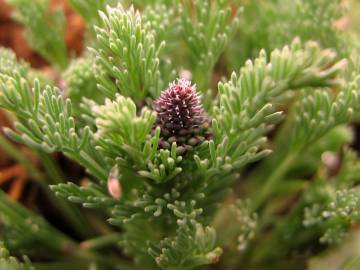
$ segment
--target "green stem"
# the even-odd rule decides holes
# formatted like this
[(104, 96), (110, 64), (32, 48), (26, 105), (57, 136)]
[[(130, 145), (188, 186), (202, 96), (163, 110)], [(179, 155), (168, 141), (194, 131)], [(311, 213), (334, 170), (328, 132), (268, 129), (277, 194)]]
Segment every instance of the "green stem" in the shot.
[(63, 200), (56, 197), (54, 195), (49, 189), (46, 183), (60, 183), (64, 178), (59, 169), (48, 154), (41, 152), (37, 152), (47, 172), (50, 177), (46, 178), (28, 159), (1, 134), (0, 135), (0, 148), (4, 150), (8, 155), (24, 167), (31, 178), (38, 182), (46, 194), (48, 198), (52, 203), (71, 223), (79, 234), (85, 237), (94, 234), (90, 232), (88, 224), (79, 210), (75, 206), (71, 205)]
[(56, 197), (53, 193), (49, 188), (47, 184), (42, 182), (41, 184), (42, 190), (46, 193), (47, 197), (52, 205), (56, 208), (60, 215), (64, 216), (72, 226), (73, 228), (81, 237), (85, 238), (90, 237), (94, 235), (94, 233), (86, 220), (84, 216), (81, 212), (76, 206), (69, 203), (61, 198)]
[[(86, 218), (80, 211), (78, 207), (67, 202), (60, 198), (54, 197), (48, 187), (44, 188), (49, 196), (48, 195), (49, 199), (53, 201), (54, 205), (60, 209), (65, 216), (69, 219), (74, 228), (81, 236), (86, 238), (90, 236), (94, 235), (94, 231), (92, 230), (90, 225)], [(60, 169), (53, 159), (50, 155), (44, 152), (38, 151), (38, 155), (41, 160), (44, 167), (47, 173), (50, 184), (54, 184), (63, 183), (65, 178)]]
[(119, 242), (121, 238), (121, 235), (118, 233), (112, 233), (110, 234), (104, 235), (99, 237), (87, 240), (82, 242), (81, 245), (84, 249), (88, 250), (99, 249), (108, 246), (110, 246)]
[(352, 270), (359, 269), (360, 265), (360, 256), (355, 256), (345, 263), (345, 265), (340, 269), (345, 270)]
[(108, 267), (111, 269), (134, 270), (136, 269), (134, 265), (130, 262), (120, 258), (120, 256), (116, 256), (110, 255), (104, 256), (104, 255), (92, 252), (93, 251), (84, 250), (78, 247), (69, 257), (62, 261), (58, 261), (54, 263), (34, 263), (35, 269), (38, 270), (52, 270), (75, 269), (84, 269), (88, 270), (90, 265), (95, 264), (101, 265), (101, 269)]
[(49, 177), (49, 179), (48, 179), (50, 184), (54, 184), (63, 183), (65, 179), (65, 177), (62, 173), (60, 169), (54, 161), (52, 157), (48, 154), (44, 152), (40, 151), (37, 151), (37, 153)]
[(111, 269), (115, 268), (116, 267), (119, 269), (128, 270), (132, 269), (133, 270), (135, 269), (133, 264), (130, 262), (123, 259), (119, 256), (113, 256), (109, 254), (106, 256), (96, 253), (92, 251), (79, 248), (75, 251), (74, 256), (76, 258), (80, 258), (86, 260), (90, 262), (97, 262), (101, 264), (103, 266), (111, 267)]
[(0, 148), (4, 151), (12, 158), (20, 164), (25, 168), (29, 176), (35, 180), (42, 181), (44, 180), (44, 176), (26, 157), (15, 147), (1, 134), (0, 135)]
[(281, 182), (282, 181), (284, 176), (293, 163), (294, 161), (297, 157), (297, 152), (292, 152), (294, 153), (289, 154), (277, 167), (275, 171), (271, 175), (265, 182), (265, 183), (259, 194), (253, 198), (255, 198), (253, 201), (252, 207), (254, 211), (255, 211), (262, 206), (264, 202), (268, 199), (268, 197), (272, 195), (275, 189), (279, 186), (279, 182)]
[(205, 70), (202, 68), (197, 67), (194, 73), (194, 77), (197, 84), (198, 89), (201, 89), (201, 91), (207, 91), (211, 82), (211, 78), (213, 69), (213, 66), (209, 67)]
[(71, 269), (84, 270), (88, 270), (89, 268), (89, 263), (88, 261), (80, 260), (72, 260), (70, 261), (59, 262), (45, 263), (32, 263), (36, 270), (56, 270)]
[[(1, 191), (0, 194), (0, 213), (6, 217), (6, 226), (11, 226), (15, 224), (17, 225), (19, 229), (24, 230), (23, 233), (27, 233), (26, 236), (27, 237), (36, 239), (42, 243), (47, 247), (48, 251), (52, 250), (57, 252), (62, 253), (66, 252), (69, 247), (73, 247), (75, 244), (70, 238), (50, 225), (44, 220), (35, 214), (25, 208), (17, 202), (10, 199), (5, 193)], [(24, 227), (24, 225), (27, 229), (32, 222), (39, 225), (39, 230), (34, 231), (30, 228), (28, 232)]]
[(89, 223), (92, 227), (96, 231), (98, 235), (104, 235), (109, 234), (113, 232), (113, 229), (109, 223), (105, 222), (103, 217), (96, 215), (87, 215), (87, 219)]

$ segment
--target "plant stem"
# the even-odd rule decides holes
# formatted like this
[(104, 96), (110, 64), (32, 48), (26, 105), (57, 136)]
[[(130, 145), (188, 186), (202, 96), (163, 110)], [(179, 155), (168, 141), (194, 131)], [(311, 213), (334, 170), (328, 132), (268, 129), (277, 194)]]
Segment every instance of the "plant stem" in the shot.
[(56, 197), (54, 195), (49, 189), (47, 185), (48, 182), (53, 183), (58, 183), (63, 182), (64, 177), (59, 169), (51, 158), (48, 154), (42, 152), (38, 152), (38, 156), (39, 156), (47, 172), (50, 177), (46, 178), (24, 155), (24, 154), (15, 147), (0, 133), (0, 148), (4, 150), (9, 156), (19, 163), (24, 167), (31, 178), (39, 183), (42, 188), (46, 194), (48, 198), (61, 212), (71, 223), (79, 234), (85, 237), (93, 234), (89, 230), (88, 224), (83, 217), (80, 211), (74, 206), (69, 204), (63, 200)]
[(260, 193), (256, 196), (254, 196), (253, 204), (252, 205), (253, 211), (255, 211), (259, 208), (260, 208), (270, 195), (272, 195), (274, 191), (277, 187), (283, 178), (289, 168), (297, 157), (297, 152), (292, 152), (294, 153), (289, 154), (278, 166), (276, 169), (266, 181), (263, 187), (260, 191)]
[(83, 215), (80, 211), (76, 206), (69, 203), (61, 198), (56, 197), (49, 188), (47, 184), (41, 183), (42, 188), (45, 193), (52, 204), (58, 210), (59, 214), (64, 216), (69, 222), (72, 226), (75, 231), (82, 237), (86, 238), (94, 235), (94, 233), (86, 220)]
[(102, 248), (111, 245), (115, 244), (120, 241), (121, 235), (118, 233), (113, 233), (105, 235), (99, 237), (87, 240), (82, 242), (81, 245), (84, 249), (89, 250)]
[(73, 260), (64, 262), (46, 263), (33, 263), (33, 267), (34, 266), (36, 270), (56, 270), (71, 269), (84, 270), (88, 270), (89, 264), (89, 262), (82, 260)]
[(92, 251), (79, 248), (75, 251), (74, 256), (76, 258), (81, 258), (89, 261), (90, 262), (96, 262), (101, 263), (101, 265), (110, 267), (114, 268), (117, 267), (121, 269), (127, 270), (134, 269), (134, 267), (132, 263), (123, 259), (118, 256), (115, 257), (111, 255), (104, 256), (98, 253), (96, 253)]
[(342, 268), (342, 270), (350, 270), (359, 269), (360, 265), (360, 256), (356, 256), (352, 258), (347, 261)]
[[(76, 231), (82, 236), (86, 238), (90, 236), (94, 235), (94, 232), (91, 228), (90, 224), (81, 212), (78, 207), (67, 202), (60, 198), (56, 198), (56, 202), (54, 199), (53, 201), (57, 207), (60, 206), (62, 212), (64, 213), (71, 223)], [(63, 183), (65, 178), (60, 169), (53, 159), (50, 155), (41, 151), (37, 151), (38, 155), (41, 160), (44, 167), (49, 177), (49, 183), (54, 184)], [(51, 197), (52, 193), (50, 192), (48, 187), (46, 187), (49, 198)]]
[(37, 153), (49, 177), (49, 179), (48, 179), (50, 184), (54, 184), (63, 183), (65, 179), (65, 176), (64, 176), (59, 168), (50, 155), (46, 153), (41, 151), (37, 151)]
[(106, 265), (110, 269), (134, 270), (136, 269), (131, 262), (126, 261), (117, 257), (111, 256), (105, 256), (84, 250), (78, 248), (73, 254), (73, 256), (69, 259), (68, 257), (66, 260), (53, 263), (34, 263), (35, 269), (40, 270), (58, 270), (69, 269), (86, 270), (90, 269), (89, 266), (94, 264), (98, 264), (102, 266), (100, 269), (104, 269)]
[(29, 175), (30, 176), (35, 180), (42, 181), (44, 180), (44, 176), (26, 157), (15, 147), (1, 134), (0, 135), (0, 148), (4, 151), (12, 158), (23, 166), (26, 170)]
[[(65, 253), (66, 249), (76, 244), (67, 236), (53, 227), (44, 220), (38, 216), (27, 209), (17, 202), (10, 199), (6, 194), (7, 193), (0, 191), (0, 213), (6, 217), (7, 221), (7, 226), (12, 226), (17, 225), (20, 230), (25, 230), (25, 232), (30, 239), (33, 237), (39, 241), (50, 250), (52, 250), (61, 253)], [(23, 227), (30, 227), (28, 225), (33, 223), (39, 225), (39, 230), (35, 230), (30, 229), (27, 231)]]

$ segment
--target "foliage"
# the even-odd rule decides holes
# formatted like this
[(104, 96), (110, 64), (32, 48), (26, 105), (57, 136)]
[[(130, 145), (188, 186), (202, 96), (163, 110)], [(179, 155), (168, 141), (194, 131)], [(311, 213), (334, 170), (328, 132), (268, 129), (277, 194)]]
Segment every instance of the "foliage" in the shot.
[(4, 246), (3, 243), (0, 243), (0, 263), (1, 269), (8, 270), (34, 270), (34, 269), (31, 265), (30, 261), (25, 257), (25, 264), (21, 263), (14, 257), (10, 257), (8, 252)]
[[(99, 47), (94, 49), (97, 64), (105, 70), (105, 74), (98, 74), (99, 88), (110, 98), (114, 97), (115, 93), (119, 92), (125, 96), (129, 96), (139, 101), (146, 96), (157, 97), (161, 91), (159, 86), (161, 75), (159, 69), (159, 55), (164, 44), (156, 45), (154, 33), (150, 31), (150, 25), (142, 23), (141, 15), (133, 8), (126, 10), (119, 4), (118, 8), (107, 8), (107, 14), (101, 13), (104, 28), (95, 27)], [(115, 84), (112, 83), (115, 79)]]
[[(128, 5), (132, 0), (117, 5), (112, 1), (87, 1), (73, 0), (70, 4), (94, 27), (95, 37), (83, 56), (72, 60), (67, 68), (60, 73), (58, 83), (49, 82), (4, 48), (0, 50), (0, 107), (12, 113), (16, 119), (14, 129), (6, 128), (5, 132), (11, 139), (42, 153), (62, 153), (85, 169), (86, 180), (55, 183), (49, 187), (58, 197), (94, 210), (89, 213), (89, 223), (94, 224), (101, 235), (79, 244), (61, 233), (42, 218), (8, 199), (0, 193), (0, 220), (4, 228), (0, 235), (10, 249), (24, 250), (35, 262), (38, 258), (29, 247), (49, 245), (61, 260), (65, 260), (68, 246), (87, 265), (105, 266), (111, 269), (152, 269), (181, 270), (197, 268), (213, 269), (210, 264), (218, 263), (218, 269), (281, 269), (280, 263), (294, 262), (296, 257), (318, 253), (327, 247), (340, 243), (359, 221), (359, 161), (356, 153), (349, 149), (353, 139), (349, 126), (359, 112), (360, 90), (356, 60), (358, 46), (352, 34), (334, 26), (344, 10), (338, 1), (237, 1), (225, 0), (203, 1), (133, 1), (135, 6)], [(36, 1), (40, 11), (28, 31), (41, 45), (33, 47), (43, 53), (48, 44), (63, 44), (61, 36), (40, 38), (38, 32), (56, 28), (46, 10), (47, 2)], [(15, 6), (15, 0), (10, 0), (25, 24), (34, 11), (24, 3)], [(30, 220), (35, 222), (37, 230), (26, 224)], [(229, 72), (232, 66), (240, 67), (237, 72)], [(134, 261), (122, 259), (120, 252)], [(97, 250), (88, 252), (89, 246)], [(105, 225), (105, 218), (111, 226)], [(196, 86), (190, 82), (191, 76)]]
[[(36, 254), (36, 251), (31, 248), (35, 244), (42, 248), (46, 248), (49, 253), (41, 255), (45, 257), (49, 257), (65, 252), (66, 248), (70, 248), (73, 244), (71, 240), (53, 227), (45, 220), (40, 216), (29, 211), (17, 203), (12, 201), (1, 191), (0, 195), (1, 197), (1, 202), (0, 206), (1, 210), (1, 220), (2, 222), (0, 228), (3, 240), (9, 248), (18, 254), (21, 252), (25, 252), (28, 254)], [(53, 241), (47, 241), (50, 237)]]
[(67, 64), (67, 53), (64, 39), (65, 29), (64, 30), (65, 21), (63, 13), (60, 9), (49, 10), (49, 0), (38, 0), (32, 1), (32, 5), (28, 5), (28, 1), (24, 0), (7, 0), (8, 3), (16, 9), (14, 15), (15, 19), (26, 26), (26, 37), (32, 47), (48, 61), (52, 64), (61, 69), (65, 68)]
[(69, 2), (72, 7), (89, 23), (100, 23), (99, 11), (105, 9), (106, 5), (111, 5), (115, 3), (115, 1), (113, 0), (92, 0), (88, 1), (82, 0), (70, 0)]
[(43, 82), (45, 83), (49, 83), (50, 85), (51, 81), (50, 78), (48, 78), (41, 73), (35, 70), (30, 68), (29, 64), (24, 61), (20, 60), (18, 61), (15, 54), (10, 50), (4, 48), (0, 48), (0, 74), (11, 76), (15, 74), (15, 73), (19, 73), (22, 77), (26, 78), (31, 84), (35, 78), (37, 78)]
[(215, 248), (216, 238), (216, 234), (214, 229), (210, 227), (203, 228), (202, 225), (193, 221), (182, 220), (177, 223), (179, 223), (179, 227), (177, 231), (177, 235), (174, 239), (166, 238), (160, 242), (159, 246), (150, 249), (149, 252), (152, 255), (159, 266), (164, 269), (170, 269), (174, 268), (179, 269), (187, 269), (201, 265), (212, 264), (217, 262), (222, 253), (222, 249), (218, 247)]
[(191, 65), (194, 71), (194, 80), (204, 92), (207, 90), (207, 82), (216, 62), (232, 37), (237, 28), (242, 8), (239, 8), (233, 16), (230, 1), (201, 1), (199, 0), (193, 1), (185, 0), (180, 6), (180, 13), (182, 32), (184, 40), (190, 54)]
[(74, 106), (74, 112), (75, 116), (81, 117), (81, 114), (86, 113), (85, 109), (81, 105), (84, 99), (93, 100), (100, 103), (104, 101), (103, 95), (99, 91), (97, 87), (97, 81), (95, 77), (98, 72), (101, 72), (99, 68), (96, 67), (94, 59), (89, 54), (80, 58), (73, 60), (65, 71), (63, 75), (64, 83), (63, 90), (67, 95), (71, 101)]
[(337, 175), (331, 179), (331, 181), (328, 185), (323, 202), (315, 201), (313, 205), (306, 207), (304, 211), (304, 220), (303, 222), (306, 227), (319, 226), (322, 228), (323, 234), (320, 238), (320, 242), (329, 244), (340, 243), (347, 234), (350, 228), (360, 220), (359, 213), (358, 189), (357, 185), (360, 177), (356, 174), (359, 169), (359, 163), (355, 153), (348, 149), (344, 153), (341, 169)]
[[(239, 31), (242, 38), (239, 46), (233, 46), (231, 52), (246, 61), (248, 55), (256, 55), (261, 48), (269, 51), (282, 45), (291, 42), (295, 35), (307, 40), (314, 40), (326, 47), (335, 48), (343, 56), (349, 54), (353, 48), (352, 42), (349, 42), (349, 37), (345, 37), (342, 32), (337, 28), (346, 9), (344, 5), (337, 0), (320, 0), (318, 1), (304, 0), (293, 1), (289, 0), (282, 1), (276, 0), (266, 1), (257, 0), (253, 1), (244, 1), (244, 8), (248, 11), (241, 17)], [(253, 19), (258, 17), (258, 21)]]

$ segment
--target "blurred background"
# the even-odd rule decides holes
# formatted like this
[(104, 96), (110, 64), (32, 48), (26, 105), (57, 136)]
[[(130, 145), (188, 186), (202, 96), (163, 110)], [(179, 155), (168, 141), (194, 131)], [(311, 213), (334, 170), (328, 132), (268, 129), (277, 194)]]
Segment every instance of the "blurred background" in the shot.
[[(61, 228), (61, 230), (71, 234), (66, 225), (59, 222), (58, 217), (47, 204), (43, 202), (48, 200), (42, 197), (44, 191), (34, 179), (37, 178), (34, 174), (46, 170), (40, 166), (45, 161), (40, 161), (38, 156), (24, 146), (9, 141), (0, 128), (0, 188), (9, 194), (12, 199), (20, 202), (24, 205), (30, 208), (36, 208), (52, 223)], [(24, 30), (22, 26), (13, 20), (11, 16), (12, 9), (6, 4), (4, 0), (0, 0), (0, 46), (12, 49), (16, 54), (18, 58), (21, 58), (30, 63), (32, 67), (40, 70), (45, 73), (52, 73), (48, 63), (40, 56), (29, 47), (23, 34)], [(70, 55), (74, 57), (81, 55), (84, 48), (84, 37), (86, 28), (85, 23), (81, 17), (72, 10), (66, 0), (52, 0), (51, 8), (62, 8), (66, 17), (66, 32), (65, 39), (67, 48)], [(344, 4), (349, 6), (349, 11), (346, 16), (337, 21), (337, 27), (344, 29), (351, 29), (355, 31), (360, 39), (360, 0), (343, 0)], [(73, 179), (78, 179), (78, 181), (86, 181), (86, 176), (82, 169), (78, 166), (65, 158), (60, 154), (56, 154), (53, 158), (60, 167), (60, 169)], [(12, 127), (12, 122), (11, 116), (7, 115), (4, 111), (0, 110), (0, 127)], [(346, 249), (357, 250), (360, 244), (360, 236), (353, 239), (356, 243), (349, 243)], [(357, 125), (355, 128), (356, 132), (355, 147), (360, 153), (360, 129)], [(326, 260), (326, 264), (335, 264), (336, 258), (333, 260)], [(316, 266), (316, 269), (326, 269), (326, 265)], [(321, 264), (325, 262), (322, 260), (313, 264)], [(341, 256), (341, 252), (337, 252), (335, 256)]]

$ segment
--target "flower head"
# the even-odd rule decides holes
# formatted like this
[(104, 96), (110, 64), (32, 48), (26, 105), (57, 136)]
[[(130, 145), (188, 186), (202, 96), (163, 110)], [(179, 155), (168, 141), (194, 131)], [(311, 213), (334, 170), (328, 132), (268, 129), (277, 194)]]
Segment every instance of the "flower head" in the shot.
[(169, 148), (172, 143), (176, 142), (178, 146), (184, 146), (185, 149), (195, 146), (209, 137), (209, 121), (204, 115), (204, 111), (202, 107), (200, 95), (196, 90), (196, 86), (191, 84), (191, 82), (185, 79), (180, 79), (170, 84), (169, 86), (154, 103), (154, 108), (157, 113), (157, 120), (156, 125), (161, 127), (161, 134), (160, 147), (165, 148)]

